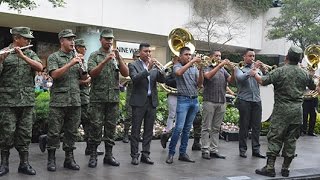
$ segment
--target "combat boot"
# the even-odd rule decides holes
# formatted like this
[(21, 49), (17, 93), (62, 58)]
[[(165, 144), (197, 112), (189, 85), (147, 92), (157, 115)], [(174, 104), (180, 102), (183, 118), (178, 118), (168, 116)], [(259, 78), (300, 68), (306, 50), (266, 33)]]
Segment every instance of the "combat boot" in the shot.
[(290, 172), (289, 168), (291, 163), (293, 159), (292, 157), (284, 157), (284, 160), (282, 165), (281, 174), (283, 177), (288, 177)]
[(56, 149), (47, 149), (48, 153), (48, 157), (47, 168), (48, 171), (56, 171), (56, 160), (55, 155)]
[(8, 173), (9, 171), (9, 157), (10, 153), (9, 150), (1, 150), (1, 160), (0, 173), (0, 177)]
[(201, 149), (200, 138), (199, 137), (195, 137), (194, 140), (194, 142), (192, 146), (192, 151), (200, 151)]
[(64, 168), (70, 169), (73, 170), (80, 170), (80, 166), (77, 164), (76, 163), (74, 159), (73, 151), (71, 150), (67, 150), (69, 151), (65, 151), (65, 155)]
[(88, 163), (88, 167), (93, 168), (95, 168), (97, 165), (97, 145), (90, 145), (88, 146), (90, 149), (90, 153), (91, 151), (90, 158)]
[(266, 167), (265, 165), (264, 167), (260, 169), (256, 169), (255, 172), (257, 174), (270, 177), (275, 177), (275, 168), (274, 168), (276, 157), (272, 156), (268, 156)]
[(19, 153), (20, 159), (20, 163), (18, 168), (18, 172), (21, 173), (29, 175), (36, 175), (36, 171), (30, 166), (28, 159), (29, 154), (28, 151), (20, 151)]
[(121, 164), (113, 157), (112, 152), (112, 146), (106, 145), (105, 146), (105, 156), (103, 160), (104, 165), (105, 164), (108, 164), (114, 166), (118, 166)]

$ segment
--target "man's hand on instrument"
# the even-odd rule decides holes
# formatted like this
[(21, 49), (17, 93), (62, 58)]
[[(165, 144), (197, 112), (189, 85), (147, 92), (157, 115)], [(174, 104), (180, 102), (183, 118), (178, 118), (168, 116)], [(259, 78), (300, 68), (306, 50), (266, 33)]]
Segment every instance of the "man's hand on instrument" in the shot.
[(148, 67), (147, 67), (149, 71), (153, 68), (154, 64), (155, 58), (148, 57)]
[(254, 68), (249, 71), (249, 75), (253, 77), (258, 73), (258, 69), (256, 68)]
[(261, 67), (263, 63), (259, 60), (258, 59), (255, 63), (254, 61), (254, 66), (253, 67), (257, 69)]
[(73, 60), (72, 58), (70, 62), (71, 66), (72, 66), (78, 63), (82, 63), (82, 60), (80, 58), (76, 57), (73, 58)]
[(108, 54), (104, 60), (105, 64), (106, 63), (110, 61), (115, 58), (115, 56), (114, 52), (112, 52)]

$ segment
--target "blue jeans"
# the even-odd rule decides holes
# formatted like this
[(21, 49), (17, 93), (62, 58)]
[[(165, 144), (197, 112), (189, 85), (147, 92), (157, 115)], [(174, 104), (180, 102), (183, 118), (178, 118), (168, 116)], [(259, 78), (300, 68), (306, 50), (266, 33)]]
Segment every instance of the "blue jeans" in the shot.
[(181, 143), (179, 151), (180, 154), (185, 154), (187, 149), (190, 131), (197, 112), (199, 111), (199, 107), (198, 100), (197, 98), (193, 98), (182, 96), (178, 96), (177, 99), (176, 119), (176, 123), (171, 139), (169, 146), (169, 155), (174, 155), (175, 153), (175, 148), (181, 133)]

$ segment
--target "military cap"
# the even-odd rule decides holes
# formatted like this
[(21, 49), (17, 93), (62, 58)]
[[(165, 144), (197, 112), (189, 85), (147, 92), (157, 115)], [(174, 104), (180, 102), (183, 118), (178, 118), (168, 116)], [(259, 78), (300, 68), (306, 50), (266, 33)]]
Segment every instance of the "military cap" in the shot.
[(108, 38), (114, 38), (113, 31), (114, 30), (108, 28), (103, 30), (102, 31), (100, 35), (101, 37)]
[(10, 33), (13, 35), (19, 35), (21, 36), (29, 39), (34, 38), (34, 35), (33, 37), (32, 32), (29, 27), (15, 27), (11, 29), (10, 28)]
[(81, 46), (85, 47), (86, 45), (83, 39), (76, 39), (75, 42), (75, 46)]
[(63, 30), (60, 32), (59, 31), (58, 37), (59, 39), (64, 38), (72, 37), (76, 37), (75, 33), (74, 35), (71, 29), (65, 29)]
[(296, 59), (301, 60), (302, 58), (303, 51), (300, 47), (296, 46), (295, 47), (294, 45), (290, 47), (288, 51), (288, 56), (290, 57), (290, 61), (292, 59)]

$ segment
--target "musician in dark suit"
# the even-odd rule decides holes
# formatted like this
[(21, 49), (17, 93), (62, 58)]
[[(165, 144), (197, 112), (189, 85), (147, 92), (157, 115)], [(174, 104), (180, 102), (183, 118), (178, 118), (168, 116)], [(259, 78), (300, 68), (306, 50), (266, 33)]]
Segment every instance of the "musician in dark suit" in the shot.
[(159, 69), (155, 68), (154, 63), (155, 59), (151, 59), (151, 52), (150, 45), (145, 43), (141, 43), (139, 47), (139, 52), (140, 56), (139, 60), (137, 60), (129, 64), (129, 71), (130, 77), (133, 83), (132, 93), (130, 100), (130, 104), (132, 108), (132, 116), (131, 139), (131, 155), (132, 159), (131, 164), (138, 165), (139, 163), (138, 159), (140, 154), (138, 153), (140, 132), (142, 121), (144, 118), (144, 127), (141, 156), (141, 162), (148, 164), (153, 164), (154, 162), (149, 158), (150, 150), (150, 146), (153, 134), (153, 129), (156, 113), (156, 108), (158, 104), (158, 98), (157, 87), (156, 82), (164, 82), (165, 79), (164, 74), (160, 73)]

